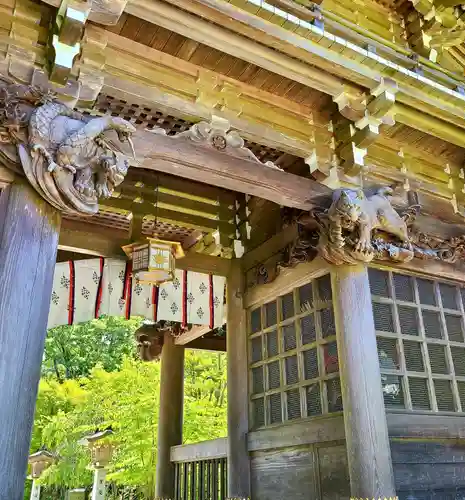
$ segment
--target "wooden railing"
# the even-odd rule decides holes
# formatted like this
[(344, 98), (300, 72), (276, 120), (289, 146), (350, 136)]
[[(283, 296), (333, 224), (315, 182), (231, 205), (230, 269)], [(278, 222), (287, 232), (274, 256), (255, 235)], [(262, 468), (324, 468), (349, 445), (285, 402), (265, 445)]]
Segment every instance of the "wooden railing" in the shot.
[(173, 447), (171, 450), (171, 460), (175, 465), (175, 500), (226, 500), (227, 496), (227, 438), (213, 440), (187, 445)]

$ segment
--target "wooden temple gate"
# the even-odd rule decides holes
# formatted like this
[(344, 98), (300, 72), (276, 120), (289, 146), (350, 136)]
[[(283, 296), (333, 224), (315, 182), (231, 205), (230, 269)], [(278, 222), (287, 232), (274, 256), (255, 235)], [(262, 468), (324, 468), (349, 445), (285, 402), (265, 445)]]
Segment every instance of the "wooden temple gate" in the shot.
[[(346, 499), (350, 498), (465, 499), (465, 459), (462, 440), (465, 430), (465, 77), (465, 9), (460, 0), (318, 0), (85, 0), (1, 0), (0, 65), (0, 500), (21, 500), (49, 309), (62, 321), (77, 322), (76, 292), (87, 300), (92, 294), (74, 273), (81, 259), (103, 258), (95, 279), (94, 315), (100, 312), (101, 286), (108, 287), (103, 259), (127, 259), (121, 247), (150, 237), (177, 242), (186, 254), (175, 262), (179, 270), (226, 279), (226, 338), (211, 334), (217, 323), (204, 320), (204, 307), (192, 311), (199, 319), (189, 324), (188, 288), (180, 308), (174, 300), (172, 330), (158, 320), (157, 289), (145, 297), (154, 323), (138, 332), (142, 357), (149, 360), (162, 353), (156, 499)], [(226, 350), (228, 358), (228, 439), (182, 447), (184, 347)], [(126, 266), (116, 307), (131, 313), (131, 291), (137, 294), (137, 275)], [(55, 263), (70, 262), (64, 281), (54, 279)], [(68, 290), (65, 303), (55, 286)], [(214, 318), (214, 295), (207, 305)]]

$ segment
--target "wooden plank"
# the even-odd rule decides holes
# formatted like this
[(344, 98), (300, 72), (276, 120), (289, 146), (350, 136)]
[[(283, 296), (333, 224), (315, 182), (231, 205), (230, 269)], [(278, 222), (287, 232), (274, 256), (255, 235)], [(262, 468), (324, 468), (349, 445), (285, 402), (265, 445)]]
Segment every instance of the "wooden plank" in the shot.
[(0, 405), (0, 474), (1, 494), (4, 499), (19, 500), (23, 498), (24, 480), (26, 474), (31, 434), (49, 311), (61, 215), (43, 200), (29, 185), (19, 181), (6, 188), (0, 195), (0, 398), (4, 403)]
[(129, 243), (129, 235), (124, 231), (98, 226), (89, 225), (84, 222), (64, 219), (62, 225), (59, 236), (59, 249), (73, 252), (84, 253), (90, 255), (121, 258), (125, 255), (121, 248), (125, 244)]
[[(195, 200), (174, 194), (158, 191), (155, 192), (147, 188), (142, 188), (125, 185), (120, 190), (120, 197), (127, 199), (139, 198), (146, 202), (157, 205), (161, 208), (165, 208), (176, 211), (182, 211), (209, 218), (218, 219), (219, 206), (218, 205)], [(228, 221), (234, 218), (234, 212), (232, 208), (227, 212), (227, 218), (222, 219)]]
[(465, 451), (463, 439), (453, 439), (438, 441), (431, 439), (419, 439), (415, 440), (409, 439), (391, 439), (391, 452), (393, 464), (465, 464)]
[(235, 225), (226, 221), (220, 221), (213, 219), (178, 211), (157, 207), (148, 201), (144, 201), (140, 203), (134, 201), (130, 199), (112, 197), (100, 201), (100, 205), (104, 207), (111, 207), (129, 211), (133, 213), (146, 216), (151, 215), (161, 222), (166, 222), (188, 228), (198, 229), (202, 231), (209, 232), (216, 230), (221, 224), (227, 233), (231, 235), (235, 233)]
[(184, 345), (205, 335), (209, 333), (212, 329), (208, 326), (194, 326), (188, 331), (175, 338), (175, 345)]
[(247, 434), (249, 430), (248, 407), (248, 380), (247, 347), (246, 314), (243, 303), (243, 296), (244, 284), (243, 275), (239, 261), (233, 260), (230, 272), (227, 278), (227, 354), (228, 358), (227, 369), (228, 399), (228, 498), (250, 498), (251, 492), (250, 464), (248, 451)]
[(320, 257), (310, 262), (300, 264), (293, 268), (282, 269), (276, 279), (270, 283), (260, 285), (247, 291), (244, 295), (244, 304), (247, 309), (257, 304), (266, 302), (273, 299), (278, 296), (283, 295), (295, 288), (307, 283), (310, 279), (314, 279), (328, 273), (330, 268), (329, 264)]
[(314, 207), (317, 201), (328, 196), (331, 191), (326, 187), (313, 180), (268, 167), (260, 163), (238, 158), (213, 149), (200, 146), (190, 141), (178, 139), (145, 131), (137, 134), (134, 139), (134, 143), (138, 156), (138, 167), (177, 175), (177, 176), (260, 197), (284, 206), (294, 207), (308, 210)]
[(314, 447), (303, 447), (256, 453), (251, 457), (252, 485), (255, 499), (294, 499), (298, 500), (319, 498), (317, 478), (318, 474), (318, 467)]
[(172, 462), (185, 462), (201, 460), (210, 460), (219, 458), (223, 458), (227, 456), (227, 446), (228, 438), (220, 438), (212, 440), (204, 441), (192, 444), (171, 447), (171, 458)]
[(146, 187), (157, 189), (161, 192), (171, 193), (172, 192), (189, 199), (195, 200), (205, 203), (215, 204), (222, 200), (233, 206), (235, 199), (235, 193), (218, 187), (207, 184), (201, 183), (167, 174), (159, 173), (155, 176), (152, 171), (146, 171), (139, 169), (129, 169), (128, 173), (123, 184), (123, 188), (128, 182), (129, 184), (142, 183)]
[[(394, 468), (397, 488), (400, 490), (406, 490), (420, 492), (428, 491), (432, 493), (436, 491), (440, 492), (444, 489), (448, 489), (452, 490), (454, 495), (457, 488), (465, 488), (465, 465), (460, 463), (458, 464), (436, 464), (397, 464)], [(441, 498), (438, 494), (430, 498)], [(444, 496), (443, 498), (453, 498), (453, 496)]]
[(350, 480), (348, 471), (347, 456), (347, 451), (344, 443), (333, 446), (318, 446), (317, 449), (319, 472), (319, 482), (321, 494), (321, 500), (345, 500), (350, 497)]
[(222, 337), (207, 337), (205, 338), (200, 338), (192, 341), (188, 344), (185, 345), (186, 348), (191, 349), (204, 350), (209, 351), (222, 352), (226, 353), (226, 338)]
[(343, 416), (339, 415), (314, 418), (303, 422), (290, 422), (279, 427), (279, 432), (276, 432), (276, 428), (261, 429), (256, 431), (251, 431), (248, 436), (248, 447), (250, 452), (260, 451), (299, 446), (328, 442), (345, 440)]
[(455, 439), (465, 437), (465, 422), (463, 416), (452, 416), (429, 414), (412, 414), (411, 412), (405, 413), (387, 413), (387, 419), (390, 438), (422, 439), (427, 438), (440, 440), (443, 439)]

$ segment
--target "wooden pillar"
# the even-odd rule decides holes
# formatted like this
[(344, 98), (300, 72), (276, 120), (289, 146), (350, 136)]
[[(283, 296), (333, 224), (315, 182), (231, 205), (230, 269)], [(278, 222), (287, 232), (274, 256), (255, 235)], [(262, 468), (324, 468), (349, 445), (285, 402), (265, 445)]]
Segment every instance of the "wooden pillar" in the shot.
[(0, 196), (0, 402), (0, 500), (22, 500), (28, 460), (30, 440), (46, 332), (60, 226), (60, 214), (43, 200), (30, 186), (18, 181), (3, 190)]
[(247, 437), (249, 428), (248, 417), (248, 376), (246, 322), (246, 315), (243, 305), (242, 295), (244, 290), (243, 285), (243, 274), (238, 260), (232, 262), (230, 274), (227, 279), (227, 369), (228, 403), (228, 498), (233, 499), (250, 499), (250, 464), (248, 452)]
[(333, 299), (337, 331), (337, 338), (344, 416), (346, 443), (352, 498), (374, 499), (383, 498), (396, 498), (386, 417), (383, 399), (379, 364), (368, 274), (366, 266), (356, 266), (342, 266), (333, 268), (332, 279)]
[(174, 500), (175, 478), (175, 469), (170, 458), (171, 446), (182, 445), (184, 374), (184, 347), (175, 345), (173, 337), (169, 334), (165, 334), (161, 357), (160, 394), (158, 431), (155, 500), (167, 499)]

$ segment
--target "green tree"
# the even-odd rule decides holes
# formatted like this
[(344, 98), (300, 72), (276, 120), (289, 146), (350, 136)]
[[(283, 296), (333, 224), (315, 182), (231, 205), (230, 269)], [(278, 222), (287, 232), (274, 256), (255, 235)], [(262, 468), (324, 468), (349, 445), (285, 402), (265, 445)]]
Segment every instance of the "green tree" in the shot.
[(141, 323), (141, 318), (135, 318), (128, 321), (123, 318), (111, 316), (72, 326), (59, 326), (48, 331), (45, 347), (45, 355), (43, 363), (43, 376), (54, 375), (59, 382), (69, 379), (73, 379), (87, 376), (98, 363), (106, 370), (110, 372), (119, 369), (125, 357), (135, 357), (135, 342), (134, 333)]
[[(159, 396), (160, 363), (147, 363), (126, 359), (119, 371), (109, 373), (99, 367), (94, 368), (87, 379), (78, 380), (83, 394), (75, 400), (71, 409), (60, 408), (54, 416), (50, 417), (42, 428), (41, 439), (47, 447), (58, 451), (61, 460), (46, 472), (43, 480), (44, 484), (77, 487), (91, 483), (91, 474), (88, 469), (89, 459), (87, 448), (76, 444), (84, 435), (109, 426), (115, 431), (116, 452), (109, 469), (108, 479), (116, 484), (137, 487), (148, 499), (153, 495), (156, 463), (156, 446)], [(192, 366), (196, 366), (194, 384), (190, 378), (186, 377), (184, 416), (184, 442), (196, 442), (226, 435), (226, 419), (225, 396), (222, 401), (219, 395), (224, 388), (217, 368), (224, 365), (224, 355), (189, 352), (186, 358)], [(205, 390), (199, 397), (198, 386), (204, 381)], [(212, 386), (215, 379), (219, 380), (219, 387)], [(48, 391), (47, 382), (44, 387)]]
[[(138, 492), (146, 499), (153, 498), (156, 462), (160, 364), (140, 362), (136, 356), (134, 332), (140, 324), (140, 319), (128, 320), (109, 317), (70, 327), (66, 326), (56, 328), (48, 332), (43, 367), (43, 377), (40, 383), (31, 448), (32, 453), (43, 445), (59, 454), (60, 460), (46, 472), (41, 480), (45, 487), (43, 494), (46, 500), (62, 500), (64, 489), (92, 485), (92, 472), (89, 468), (89, 451), (77, 442), (88, 433), (111, 426), (115, 432), (115, 454), (110, 467), (108, 478), (116, 499), (120, 497), (121, 487), (126, 492)], [(226, 436), (226, 361), (225, 354), (186, 350), (185, 366), (184, 442), (189, 443)]]

